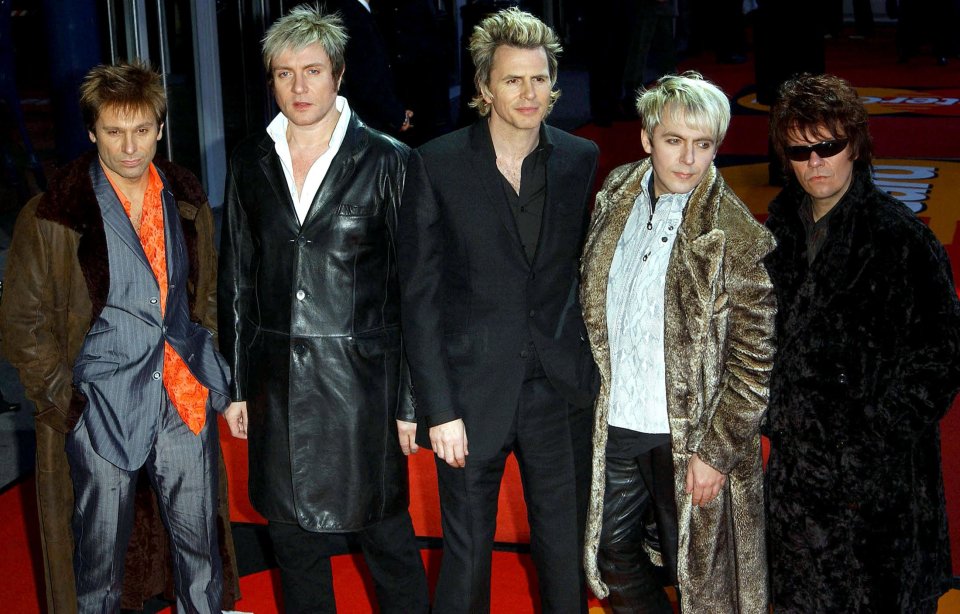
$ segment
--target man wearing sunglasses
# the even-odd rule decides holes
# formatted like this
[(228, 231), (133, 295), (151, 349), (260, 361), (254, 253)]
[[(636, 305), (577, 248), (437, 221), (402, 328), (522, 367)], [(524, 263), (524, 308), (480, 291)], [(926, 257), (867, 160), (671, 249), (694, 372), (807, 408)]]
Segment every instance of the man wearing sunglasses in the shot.
[(767, 478), (769, 542), (773, 600), (777, 612), (934, 612), (952, 574), (942, 480), (939, 423), (960, 387), (960, 309), (947, 256), (937, 238), (907, 207), (876, 187), (871, 176), (872, 147), (866, 112), (854, 89), (838, 77), (805, 75), (784, 84), (771, 116), (771, 136), (790, 181), (770, 205), (767, 224), (779, 245), (765, 261), (778, 296), (778, 351), (772, 376), (767, 431), (771, 444)]

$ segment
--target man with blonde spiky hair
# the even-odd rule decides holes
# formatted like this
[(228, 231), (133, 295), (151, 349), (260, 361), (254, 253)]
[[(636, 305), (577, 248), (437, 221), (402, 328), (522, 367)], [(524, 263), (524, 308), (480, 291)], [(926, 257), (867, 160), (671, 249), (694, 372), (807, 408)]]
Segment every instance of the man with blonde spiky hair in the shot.
[[(587, 329), (601, 376), (594, 431), (594, 464), (584, 563), (593, 593), (607, 598), (615, 613), (673, 613), (663, 589), (664, 582), (678, 586), (684, 614), (730, 612), (761, 614), (768, 612), (761, 456), (759, 425), (765, 411), (773, 350), (774, 301), (772, 287), (762, 261), (775, 242), (723, 180), (712, 163), (730, 121), (729, 103), (723, 92), (696, 73), (666, 76), (636, 100), (642, 122), (641, 145), (650, 158), (614, 169), (598, 195), (583, 256), (581, 297)], [(645, 526), (648, 515), (656, 520), (655, 540)]]
[(302, 4), (270, 26), (262, 43), (265, 66), (280, 112), (264, 131), (242, 142), (232, 156), (227, 188), (221, 249), (220, 317), (221, 347), (233, 367), (232, 404), (224, 414), (233, 436), (249, 440), (249, 490), (252, 504), (269, 521), (268, 529), (281, 572), (285, 613), (336, 612), (330, 561), (334, 532), (356, 536), (371, 572), (381, 613), (424, 614), (428, 608), (427, 584), (408, 509), (407, 464), (403, 454), (417, 451), (411, 443), (416, 429), (400, 330), (400, 305), (396, 251), (397, 215), (409, 150), (405, 145), (367, 126), (338, 92), (346, 68), (344, 58), (347, 35), (339, 18)]
[(484, 18), (469, 40), (478, 92), (471, 103), (481, 116), (474, 125), (432, 141), (411, 156), (400, 221), (400, 265), (405, 339), (423, 435), (436, 454), (445, 549), (433, 609), (440, 613), (483, 613), (490, 609), (490, 575), (499, 488), (507, 456), (514, 452), (519, 464), (531, 529), (531, 554), (537, 570), (543, 612), (585, 612), (586, 602), (578, 555), (586, 504), (591, 408), (595, 393), (595, 373), (577, 300), (579, 255), (585, 233), (597, 157), (596, 145), (543, 124), (559, 94), (555, 89), (559, 43), (553, 31), (534, 16), (512, 8)]

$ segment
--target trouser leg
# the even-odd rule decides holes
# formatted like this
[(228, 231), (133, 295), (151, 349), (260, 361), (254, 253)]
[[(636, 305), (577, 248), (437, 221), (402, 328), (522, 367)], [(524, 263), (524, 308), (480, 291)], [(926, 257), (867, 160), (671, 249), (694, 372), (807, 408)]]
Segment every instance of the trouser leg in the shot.
[(582, 582), (580, 537), (583, 529), (579, 524), (576, 465), (569, 419), (569, 406), (544, 376), (524, 382), (518, 411), (516, 455), (518, 460), (531, 530), (531, 553), (538, 577), (542, 610), (547, 613), (586, 613), (586, 597)]
[(204, 428), (196, 436), (191, 432), (165, 394), (159, 433), (145, 465), (156, 493), (161, 514), (170, 536), (170, 541), (178, 612), (220, 613), (223, 586), (222, 564), (220, 559), (216, 519), (218, 488), (218, 443), (216, 415), (209, 411)]
[(678, 584), (677, 571), (678, 549), (678, 527), (673, 458), (671, 444), (667, 443), (656, 447), (644, 453), (637, 465), (646, 487), (652, 498), (653, 514), (655, 521), (660, 552), (666, 581), (674, 586)]
[(409, 513), (406, 511), (384, 519), (379, 523), (360, 532), (359, 539), (369, 569), (373, 578), (381, 613), (411, 614), (426, 613), (429, 609), (429, 600), (426, 576)]
[(470, 455), (464, 468), (452, 468), (444, 460), (436, 459), (444, 545), (440, 572), (436, 588), (433, 609), (434, 614), (483, 614), (490, 611), (490, 583), (492, 551), (495, 532), (498, 497), (507, 453), (505, 449), (486, 460)]
[(288, 614), (335, 614), (336, 608), (329, 551), (324, 534), (309, 532), (292, 523), (270, 522), (267, 526), (280, 572), (284, 606), (283, 611)]
[(67, 437), (66, 450), (74, 487), (74, 507), (73, 530), (75, 544), (74, 555), (74, 567), (77, 595), (77, 609), (81, 613), (119, 612), (125, 555), (134, 519), (133, 498), (138, 471), (125, 471), (106, 461), (95, 452), (86, 429), (86, 423), (82, 420)]
[(584, 549), (584, 534), (587, 520), (592, 476), (592, 441), (594, 417), (593, 406), (583, 408), (571, 408), (569, 413), (570, 421), (570, 432), (575, 473), (576, 492), (577, 532), (577, 564), (580, 581), (581, 596), (580, 601), (586, 609), (589, 592), (587, 585), (585, 571), (582, 561)]
[(609, 602), (614, 613), (643, 613), (670, 614), (672, 610), (654, 568), (643, 548), (645, 511), (652, 505), (651, 496), (641, 474), (638, 459), (624, 459), (607, 457), (606, 462), (606, 485), (604, 499), (603, 518), (598, 555), (598, 564), (603, 580), (610, 589)]

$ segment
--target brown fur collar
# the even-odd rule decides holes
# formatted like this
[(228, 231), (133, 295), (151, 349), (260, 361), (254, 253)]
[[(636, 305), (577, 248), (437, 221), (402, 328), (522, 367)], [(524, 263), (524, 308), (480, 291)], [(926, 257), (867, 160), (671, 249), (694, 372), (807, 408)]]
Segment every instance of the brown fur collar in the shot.
[[(79, 157), (61, 169), (51, 181), (49, 189), (42, 197), (37, 208), (37, 217), (60, 224), (80, 234), (77, 253), (78, 261), (86, 282), (92, 305), (91, 323), (99, 316), (105, 304), (109, 290), (109, 271), (106, 238), (100, 210), (89, 174), (90, 165), (96, 158), (96, 152), (92, 151)], [(189, 287), (196, 287), (198, 271), (197, 234), (193, 218), (196, 213), (196, 207), (206, 202), (206, 197), (200, 184), (191, 173), (165, 160), (155, 159), (154, 163), (165, 179), (165, 187), (171, 191), (180, 206), (180, 215), (190, 264)], [(190, 292), (189, 301), (190, 311), (193, 312), (195, 297)], [(189, 203), (193, 207), (184, 207), (182, 203)]]

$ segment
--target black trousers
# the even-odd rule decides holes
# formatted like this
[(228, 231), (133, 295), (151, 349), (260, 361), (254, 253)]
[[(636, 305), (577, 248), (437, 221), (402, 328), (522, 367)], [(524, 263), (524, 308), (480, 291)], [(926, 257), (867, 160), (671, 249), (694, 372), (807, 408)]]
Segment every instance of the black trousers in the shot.
[[(430, 607), (426, 577), (409, 514), (403, 511), (357, 533), (367, 565), (372, 575), (380, 612), (402, 614), (426, 613)], [(331, 564), (329, 559), (331, 535), (306, 531), (298, 525), (290, 523), (270, 522), (268, 528), (281, 575), (284, 609), (287, 614), (319, 614), (336, 612)]]
[(513, 451), (518, 461), (531, 532), (531, 555), (537, 571), (542, 611), (546, 613), (586, 613), (586, 591), (581, 562), (583, 534), (589, 485), (592, 418), (592, 410), (572, 408), (541, 373), (538, 363), (528, 367), (528, 378), (523, 384), (513, 426), (501, 449), (489, 459), (468, 455), (465, 468), (453, 468), (438, 459), (437, 466), (444, 541), (444, 549), (433, 609), (434, 614), (483, 614), (490, 611), (490, 579), (499, 490), (507, 456)]
[[(602, 580), (610, 587), (609, 603), (614, 613), (650, 614), (672, 614), (673, 610), (663, 589), (664, 583), (677, 584), (677, 546), (678, 538), (677, 515), (674, 491), (674, 471), (670, 443), (666, 443), (627, 458), (606, 456), (606, 483), (598, 559)], [(643, 548), (644, 542), (651, 538), (658, 543), (664, 564), (663, 573), (651, 563)], [(655, 524), (655, 536), (650, 535), (648, 527), (652, 520)]]

